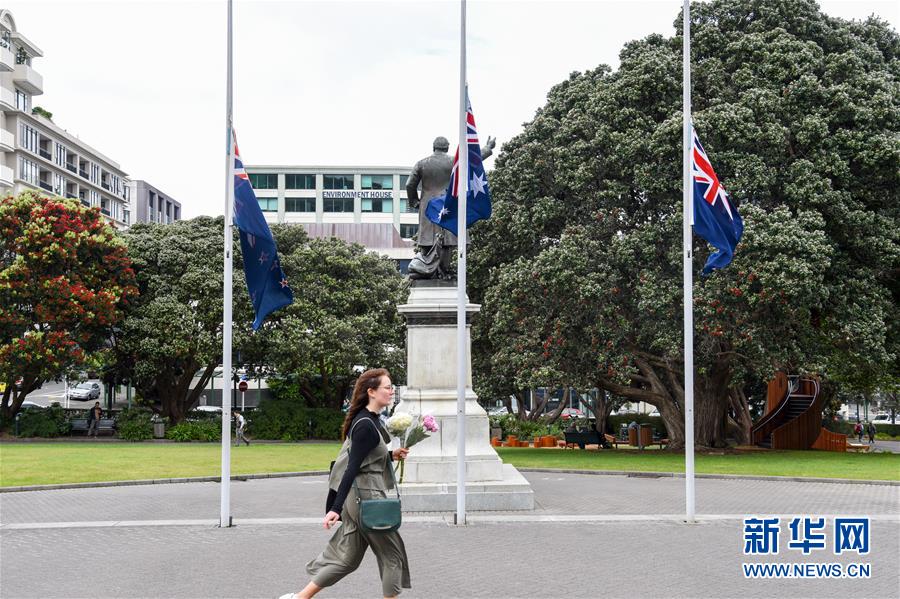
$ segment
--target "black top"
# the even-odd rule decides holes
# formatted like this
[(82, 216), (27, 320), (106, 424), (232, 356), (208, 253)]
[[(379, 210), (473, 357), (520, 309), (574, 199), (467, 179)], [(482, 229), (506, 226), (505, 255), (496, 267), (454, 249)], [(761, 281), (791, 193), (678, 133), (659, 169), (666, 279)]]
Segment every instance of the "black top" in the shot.
[[(337, 491), (329, 489), (326, 505), (326, 512), (331, 511), (341, 513), (344, 502), (363, 461), (370, 452), (377, 447), (382, 440), (378, 431), (381, 430), (379, 415), (364, 408), (355, 417), (352, 424), (351, 442), (348, 462), (346, 470), (342, 478)], [(353, 424), (364, 418), (370, 418), (375, 426), (362, 423), (353, 428)], [(389, 456), (393, 460), (393, 455), (389, 452)]]

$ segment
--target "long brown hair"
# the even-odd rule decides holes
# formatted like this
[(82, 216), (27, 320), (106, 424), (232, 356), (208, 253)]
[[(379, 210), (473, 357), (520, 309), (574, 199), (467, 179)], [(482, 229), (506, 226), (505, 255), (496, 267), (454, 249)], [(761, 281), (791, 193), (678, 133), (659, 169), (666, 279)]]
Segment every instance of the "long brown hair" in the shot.
[(370, 389), (376, 389), (381, 383), (382, 377), (390, 377), (389, 370), (382, 368), (368, 370), (362, 373), (357, 380), (353, 390), (350, 406), (347, 412), (342, 429), (342, 440), (346, 438), (353, 421), (357, 414), (368, 405), (369, 400), (367, 391)]

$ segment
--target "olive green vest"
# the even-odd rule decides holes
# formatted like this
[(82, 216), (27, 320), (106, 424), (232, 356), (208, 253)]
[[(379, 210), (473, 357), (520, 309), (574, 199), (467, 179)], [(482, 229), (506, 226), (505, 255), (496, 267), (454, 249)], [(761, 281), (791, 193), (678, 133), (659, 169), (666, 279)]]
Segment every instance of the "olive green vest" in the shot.
[[(366, 416), (364, 416), (355, 422), (343, 444), (329, 476), (329, 488), (336, 491), (340, 484), (348, 465), (352, 433), (355, 426), (376, 426), (378, 430), (381, 441), (363, 460), (356, 478), (358, 488), (363, 489), (387, 491), (394, 488), (393, 477), (388, 469), (393, 467), (392, 462), (389, 457), (389, 449), (385, 437), (390, 438), (382, 427)], [(369, 420), (371, 424), (366, 424), (362, 420)]]

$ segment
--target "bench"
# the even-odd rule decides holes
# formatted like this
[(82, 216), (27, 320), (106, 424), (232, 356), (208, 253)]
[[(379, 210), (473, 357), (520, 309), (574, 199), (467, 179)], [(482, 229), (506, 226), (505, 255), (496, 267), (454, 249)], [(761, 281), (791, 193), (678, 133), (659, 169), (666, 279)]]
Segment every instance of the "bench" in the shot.
[[(88, 419), (84, 418), (79, 418), (71, 420), (70, 434), (77, 432), (87, 433), (88, 429)], [(99, 419), (98, 428), (98, 433), (108, 432), (114, 435), (115, 431), (115, 419)]]
[(872, 446), (868, 444), (853, 443), (848, 441), (846, 449), (847, 451), (864, 452), (869, 452)]
[(599, 433), (595, 431), (575, 432), (569, 432), (564, 432), (565, 440), (565, 447), (574, 449), (575, 445), (578, 445), (580, 449), (585, 449), (586, 445), (595, 444), (599, 447), (602, 446)]

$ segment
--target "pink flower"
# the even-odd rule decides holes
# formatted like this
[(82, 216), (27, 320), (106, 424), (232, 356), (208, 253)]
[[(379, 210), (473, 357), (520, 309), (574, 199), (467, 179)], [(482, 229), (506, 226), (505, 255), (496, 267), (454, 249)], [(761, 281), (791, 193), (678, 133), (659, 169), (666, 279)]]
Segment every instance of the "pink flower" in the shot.
[(425, 430), (432, 433), (437, 432), (438, 428), (436, 421), (432, 415), (425, 415), (423, 418), (422, 425)]

